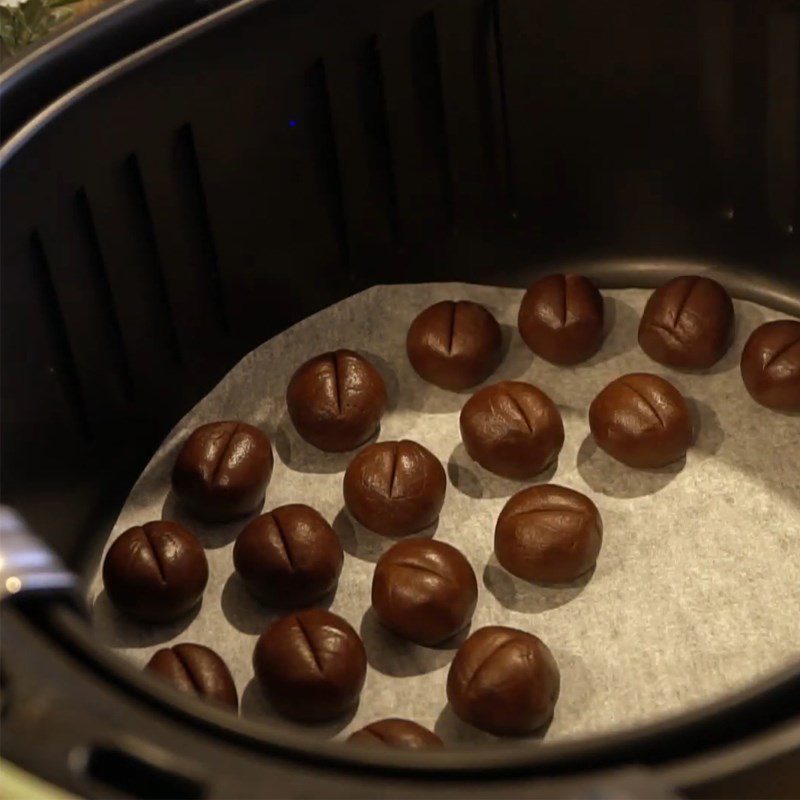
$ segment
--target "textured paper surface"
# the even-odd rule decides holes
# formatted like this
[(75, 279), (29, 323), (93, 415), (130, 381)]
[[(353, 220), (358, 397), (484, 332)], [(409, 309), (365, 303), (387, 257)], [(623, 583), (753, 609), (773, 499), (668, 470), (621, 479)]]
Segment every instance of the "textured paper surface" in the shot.
[[(244, 522), (206, 527), (183, 515), (169, 491), (169, 473), (179, 445), (194, 426), (218, 419), (239, 418), (260, 426), (272, 437), (276, 460), (264, 510), (294, 501), (312, 505), (334, 524), (346, 552), (338, 592), (325, 603), (362, 633), (370, 661), (366, 684), (355, 715), (307, 730), (318, 736), (339, 736), (386, 715), (408, 717), (434, 729), (450, 744), (491, 738), (460, 723), (447, 706), (444, 682), (457, 642), (433, 650), (401, 641), (381, 629), (369, 608), (373, 563), (391, 543), (353, 524), (343, 508), (341, 478), (351, 455), (322, 454), (300, 440), (286, 415), (284, 395), (289, 376), (300, 363), (317, 353), (341, 347), (360, 350), (385, 376), (391, 399), (378, 439), (413, 438), (432, 450), (444, 463), (449, 479), (444, 508), (433, 535), (462, 549), (477, 574), (480, 594), (472, 629), (491, 624), (513, 625), (539, 635), (553, 651), (561, 669), (562, 693), (545, 741), (562, 740), (654, 720), (714, 699), (787, 663), (800, 652), (800, 417), (771, 412), (752, 401), (742, 384), (737, 362), (745, 339), (758, 324), (782, 316), (754, 304), (736, 301), (737, 330), (734, 345), (709, 373), (686, 375), (653, 363), (636, 345), (638, 320), (649, 293), (641, 290), (605, 291), (610, 330), (601, 352), (584, 365), (560, 369), (532, 356), (515, 331), (521, 290), (456, 284), (374, 287), (307, 319), (248, 354), (211, 393), (176, 426), (132, 490), (109, 541), (129, 527), (159, 518), (177, 519), (199, 535), (207, 549), (211, 577), (200, 610), (175, 625), (150, 628), (127, 622), (111, 608), (98, 573), (89, 590), (99, 638), (141, 665), (161, 646), (186, 640), (216, 648), (230, 665), (242, 700), (242, 715), (278, 724), (252, 677), (251, 656), (257, 638), (274, 615), (249, 597), (232, 570), (232, 543)], [(487, 305), (502, 323), (508, 351), (500, 368), (490, 380), (523, 379), (542, 387), (560, 407), (567, 436), (556, 467), (539, 477), (587, 493), (601, 510), (606, 534), (596, 570), (588, 579), (560, 588), (529, 585), (504, 572), (493, 556), (493, 525), (508, 496), (526, 485), (494, 477), (470, 461), (460, 441), (458, 414), (468, 395), (443, 391), (420, 380), (405, 356), (405, 334), (410, 320), (425, 306), (442, 299), (470, 299)], [(631, 371), (652, 371), (673, 381), (693, 403), (698, 436), (684, 463), (653, 471), (634, 471), (615, 462), (593, 446), (586, 413), (595, 394), (612, 379)]]

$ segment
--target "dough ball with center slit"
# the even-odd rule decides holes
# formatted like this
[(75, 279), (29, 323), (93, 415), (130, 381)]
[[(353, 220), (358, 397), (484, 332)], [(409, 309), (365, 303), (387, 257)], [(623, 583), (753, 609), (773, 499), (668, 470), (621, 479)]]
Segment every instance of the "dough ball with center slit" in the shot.
[(323, 451), (338, 452), (353, 450), (373, 436), (377, 431), (388, 401), (386, 386), (380, 374), (368, 360), (354, 351), (343, 349), (318, 355), (300, 366), (290, 380), (286, 395), (288, 412), (298, 434), (306, 441)]
[(202, 645), (191, 643), (183, 643), (158, 650), (151, 658), (145, 667), (146, 671), (157, 676), (178, 690), (238, 710), (238, 697), (236, 687), (229, 669), (221, 657), (211, 649)]
[(369, 747), (387, 747), (410, 750), (415, 750), (444, 747), (443, 742), (438, 736), (426, 728), (413, 721), (397, 718), (390, 718), (374, 722), (355, 732), (348, 737), (348, 742)]
[(513, 381), (504, 381), (480, 389), (465, 404), (459, 417), (462, 439), (469, 456), (484, 468), (502, 477), (520, 480), (531, 478), (540, 473), (556, 460), (564, 441), (564, 428), (560, 414), (555, 404), (543, 391), (528, 383)]
[(273, 706), (280, 714), (295, 720), (312, 722), (332, 719), (345, 713), (357, 703), (366, 675), (366, 654), (362, 641), (350, 624), (336, 614), (318, 609), (310, 609), (285, 616), (272, 623), (260, 637), (255, 648), (253, 661), (256, 678)]
[(524, 489), (510, 498), (499, 515), (495, 530), (495, 553), (500, 564), (513, 575), (528, 581), (548, 583), (570, 582), (581, 576), (594, 566), (601, 547), (603, 526), (598, 509), (588, 497), (574, 490), (553, 484), (543, 484)]
[(460, 551), (445, 542), (423, 539), (409, 539), (397, 543), (380, 558), (374, 571), (372, 587), (372, 605), (381, 623), (398, 636), (422, 645), (433, 646), (441, 643), (452, 637), (469, 624), (477, 601), (478, 590), (476, 578), (472, 567)]
[(766, 407), (787, 412), (800, 411), (800, 321), (786, 319), (766, 323), (754, 330), (744, 348), (741, 359), (741, 373), (745, 386), (752, 397), (760, 404)]
[(343, 483), (344, 500), (350, 514), (365, 527), (382, 535), (396, 537), (413, 534), (433, 524), (437, 519), (444, 502), (447, 481), (443, 465), (428, 449), (413, 441), (403, 440), (398, 442), (380, 442), (367, 447), (355, 456), (346, 470)]
[(589, 410), (589, 420), (591, 431), (598, 446), (618, 461), (635, 468), (660, 468), (683, 458), (692, 442), (693, 433), (689, 410), (686, 401), (677, 388), (661, 377), (645, 373), (632, 373), (612, 381), (593, 400)]
[(518, 327), (522, 338), (533, 352), (554, 364), (571, 365), (587, 360), (600, 349), (603, 339), (604, 311), (603, 298), (595, 286), (588, 278), (572, 273), (548, 275), (534, 282), (527, 290), (521, 303), (518, 318)]
[(534, 732), (550, 720), (559, 695), (560, 679), (558, 667), (548, 647), (537, 637), (522, 630), (499, 626), (488, 626), (475, 631), (460, 647), (451, 665), (447, 680), (447, 696), (453, 710), (459, 718), (481, 730), (500, 736), (520, 736)]
[(208, 580), (209, 570), (204, 550), (195, 536), (178, 523), (167, 521), (154, 521), (127, 530), (116, 539), (107, 552), (103, 565), (103, 580), (106, 592), (117, 609), (134, 620), (149, 623), (162, 623), (172, 621), (186, 613), (200, 601)]
[(638, 339), (641, 347), (654, 361), (679, 369), (704, 369), (713, 366), (725, 353), (730, 345), (733, 335), (734, 311), (730, 296), (720, 284), (709, 278), (697, 276), (680, 276), (668, 282), (653, 292), (647, 303), (639, 326)]
[(491, 375), (500, 363), (502, 356), (502, 338), (500, 328), (494, 316), (482, 305), (468, 301), (444, 301), (435, 304), (422, 311), (413, 321), (408, 331), (406, 343), (408, 357), (413, 368), (425, 380), (444, 389), (455, 390), (465, 389), (479, 384)]
[(197, 518), (213, 522), (224, 522), (250, 514), (261, 506), (273, 469), (273, 457), (269, 438), (259, 429), (240, 421), (220, 421), (199, 426), (186, 440), (176, 460), (172, 474), (172, 489), (183, 505)]
[(298, 607), (311, 604), (336, 588), (343, 561), (343, 550), (336, 532), (317, 511), (307, 505), (291, 504), (276, 508), (252, 520), (240, 533), (234, 546), (233, 559), (235, 568), (252, 594), (267, 605), (282, 607)]

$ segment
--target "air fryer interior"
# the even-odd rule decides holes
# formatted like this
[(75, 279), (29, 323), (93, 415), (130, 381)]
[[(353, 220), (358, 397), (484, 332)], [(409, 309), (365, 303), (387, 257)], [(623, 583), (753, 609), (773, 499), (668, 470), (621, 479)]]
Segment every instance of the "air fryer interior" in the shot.
[[(228, 8), (98, 75), (46, 110), (9, 142), (3, 152), (2, 494), (77, 571), (85, 568), (135, 477), (172, 424), (250, 348), (328, 304), (373, 284), (451, 279), (522, 287), (544, 270), (579, 265), (603, 286), (653, 286), (671, 274), (707, 267), (719, 272), (735, 294), (799, 314), (798, 221), (798, 12), (783, 3), (679, 0), (591, 3), (584, 0), (453, 0), (437, 2), (274, 0)], [(108, 667), (136, 684), (129, 671)]]

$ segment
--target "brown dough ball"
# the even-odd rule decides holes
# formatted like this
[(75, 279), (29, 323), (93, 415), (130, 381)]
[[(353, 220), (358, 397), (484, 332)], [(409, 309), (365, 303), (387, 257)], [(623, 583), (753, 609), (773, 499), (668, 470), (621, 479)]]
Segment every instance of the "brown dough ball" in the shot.
[(535, 386), (523, 382), (505, 381), (480, 389), (465, 404), (459, 417), (462, 439), (469, 456), (487, 470), (504, 477), (519, 480), (531, 478), (540, 473), (556, 460), (564, 441), (564, 429), (559, 411), (550, 398)]
[(381, 623), (398, 636), (423, 645), (437, 645), (455, 635), (470, 623), (477, 601), (478, 587), (473, 569), (461, 552), (449, 544), (433, 540), (411, 539), (397, 543), (380, 558), (374, 571), (372, 589), (372, 605)]
[(289, 415), (299, 435), (313, 446), (327, 452), (341, 452), (355, 449), (376, 433), (388, 401), (386, 386), (381, 376), (369, 361), (354, 351), (344, 349), (316, 356), (299, 367), (292, 377), (287, 389), (286, 399)]
[(344, 500), (348, 510), (356, 520), (369, 529), (382, 535), (395, 537), (411, 535), (434, 523), (438, 517), (444, 502), (447, 481), (442, 464), (431, 452), (416, 442), (405, 440), (397, 442), (383, 442), (370, 445), (356, 455), (346, 470), (343, 483)]
[(560, 690), (560, 677), (556, 662), (547, 646), (537, 637), (521, 630), (498, 626), (488, 626), (475, 631), (459, 648), (449, 670), (447, 682), (447, 696), (453, 711), (463, 721), (489, 733), (502, 736), (519, 736), (535, 732), (551, 719)]
[(145, 667), (148, 672), (155, 674), (178, 690), (207, 700), (238, 709), (238, 697), (236, 687), (228, 667), (220, 656), (210, 648), (198, 644), (184, 643), (161, 649), (154, 654)]
[(366, 653), (360, 637), (344, 619), (330, 612), (318, 609), (310, 609), (286, 616), (272, 623), (258, 640), (254, 654), (254, 670), (260, 685), (277, 711), (288, 718), (304, 721), (322, 721), (340, 716), (357, 703), (366, 675)]
[(758, 403), (769, 408), (789, 412), (800, 411), (800, 321), (790, 320), (780, 320), (763, 324), (753, 331), (744, 348), (741, 360), (741, 373), (745, 386), (750, 394)]
[(413, 721), (396, 718), (390, 718), (374, 722), (357, 731), (350, 735), (347, 741), (356, 744), (374, 747), (388, 747), (411, 750), (415, 750), (444, 747), (443, 742), (438, 736), (426, 728)]
[(518, 326), (521, 337), (534, 353), (555, 364), (570, 365), (587, 360), (599, 350), (603, 341), (604, 308), (602, 295), (589, 279), (577, 274), (568, 273), (550, 275), (535, 281), (528, 289), (523, 298), (518, 315)]
[(455, 390), (465, 389), (479, 384), (495, 371), (502, 357), (502, 340), (500, 328), (495, 318), (484, 306), (468, 301), (445, 301), (434, 304), (420, 313), (411, 324), (406, 341), (407, 353), (413, 368), (423, 379), (444, 389)]
[(196, 537), (178, 523), (167, 521), (155, 521), (127, 530), (116, 539), (107, 552), (103, 565), (104, 587), (113, 604), (125, 615), (140, 622), (153, 623), (170, 622), (182, 616), (200, 602), (208, 580), (208, 566), (204, 550)]
[(574, 490), (551, 484), (545, 484), (524, 489), (510, 498), (499, 515), (495, 531), (495, 553), (501, 565), (512, 574), (528, 581), (548, 583), (569, 582), (582, 575), (594, 566), (601, 547), (603, 526), (598, 509), (588, 497)]
[(640, 346), (653, 359), (662, 364), (681, 369), (702, 369), (711, 367), (724, 355), (731, 343), (733, 334), (734, 310), (730, 296), (722, 286), (712, 279), (696, 276), (682, 276), (672, 280), (653, 292), (644, 310), (640, 324), (638, 337)]
[(259, 429), (240, 421), (225, 421), (207, 424), (199, 427), (189, 436), (179, 454), (172, 473), (173, 490), (182, 503), (199, 519), (215, 522), (229, 521), (250, 514), (261, 506), (273, 468), (273, 457), (269, 438)]
[(589, 420), (591, 431), (598, 446), (618, 461), (635, 468), (658, 468), (674, 462), (684, 457), (692, 441), (692, 426), (688, 406), (680, 392), (670, 383), (659, 376), (643, 373), (633, 373), (618, 378), (605, 387), (594, 399), (589, 410)]
[(295, 607), (309, 605), (330, 592), (336, 587), (343, 563), (343, 550), (336, 532), (317, 511), (305, 505), (292, 504), (279, 507), (252, 520), (239, 535), (234, 546), (233, 557), (235, 568), (252, 594), (269, 605)]

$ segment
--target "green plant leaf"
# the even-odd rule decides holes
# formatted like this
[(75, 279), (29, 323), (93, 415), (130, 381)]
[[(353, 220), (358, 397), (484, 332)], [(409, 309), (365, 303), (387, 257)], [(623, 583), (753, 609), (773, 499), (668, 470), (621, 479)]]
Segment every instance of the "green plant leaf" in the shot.
[(14, 55), (23, 48), (42, 38), (73, 15), (73, 10), (62, 6), (75, 0), (27, 0), (16, 6), (0, 6), (0, 40), (3, 45), (4, 54)]

